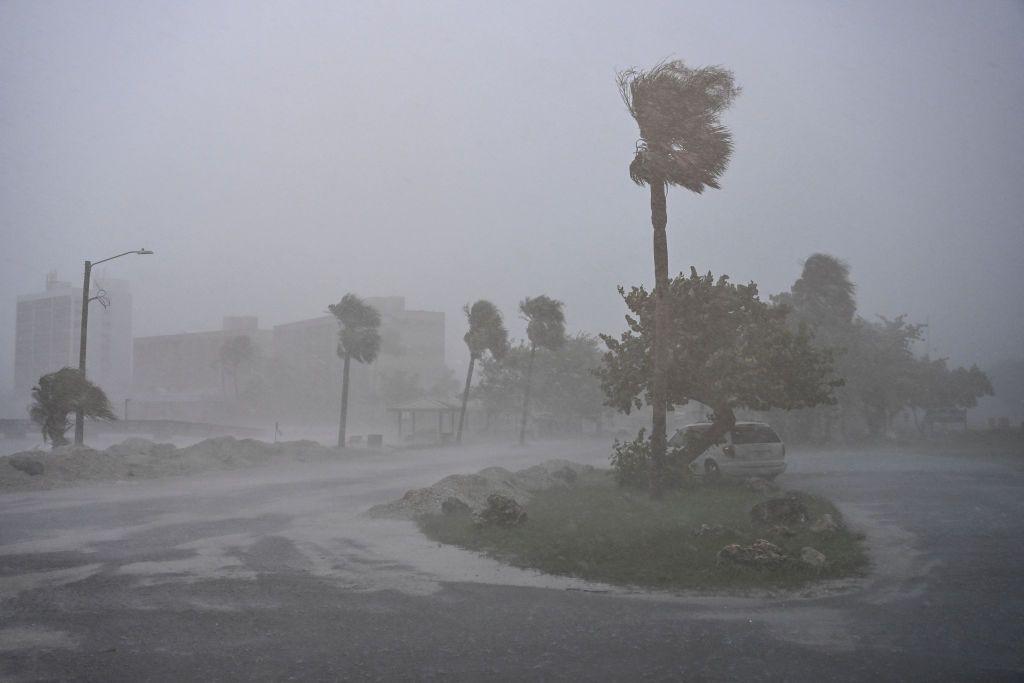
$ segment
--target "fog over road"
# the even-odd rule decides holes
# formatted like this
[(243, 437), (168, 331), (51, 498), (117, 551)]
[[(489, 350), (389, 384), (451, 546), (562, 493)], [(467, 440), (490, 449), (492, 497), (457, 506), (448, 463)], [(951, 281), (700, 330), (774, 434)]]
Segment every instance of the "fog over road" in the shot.
[(831, 496), (853, 526), (868, 534), (875, 568), (870, 577), (797, 592), (720, 597), (628, 591), (506, 567), (489, 559), (425, 540), (410, 522), (367, 519), (362, 511), (447, 475), (499, 464), (513, 470), (555, 457), (604, 465), (607, 442), (547, 442), (524, 448), (422, 450), (368, 457), (327, 465), (311, 465), (0, 496), (0, 675), (15, 679), (70, 678), (108, 680), (412, 678), (601, 679), (671, 678), (820, 680), (909, 679), (1014, 679), (1024, 675), (1024, 526), (1024, 461), (998, 457), (929, 455), (889, 452), (794, 452), (781, 485)]

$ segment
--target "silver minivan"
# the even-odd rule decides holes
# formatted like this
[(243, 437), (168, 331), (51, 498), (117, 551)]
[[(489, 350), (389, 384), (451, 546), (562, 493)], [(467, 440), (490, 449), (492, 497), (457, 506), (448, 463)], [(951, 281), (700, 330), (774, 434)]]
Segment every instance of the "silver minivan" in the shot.
[[(689, 466), (695, 474), (713, 478), (729, 477), (744, 478), (755, 477), (767, 479), (773, 479), (786, 470), (785, 447), (777, 433), (768, 424), (757, 422), (738, 422), (727, 435), (724, 443), (710, 447)], [(678, 429), (669, 441), (669, 445), (677, 447), (684, 446), (688, 439), (711, 428), (711, 423), (697, 423)]]

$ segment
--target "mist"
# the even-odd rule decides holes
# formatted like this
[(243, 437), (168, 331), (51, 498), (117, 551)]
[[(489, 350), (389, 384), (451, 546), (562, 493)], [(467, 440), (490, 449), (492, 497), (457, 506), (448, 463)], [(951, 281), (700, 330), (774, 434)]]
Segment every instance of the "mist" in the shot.
[[(405, 295), (411, 306), (446, 312), (448, 365), (460, 368), (466, 359), (458, 322), (462, 304), (483, 295), (509, 311), (525, 296), (544, 291), (565, 301), (570, 327), (595, 332), (618, 330), (624, 313), (613, 287), (651, 281), (645, 194), (623, 180), (637, 133), (612, 89), (615, 70), (679, 55), (696, 64), (728, 64), (744, 91), (727, 115), (737, 150), (721, 192), (670, 195), (670, 262), (675, 273), (690, 266), (757, 282), (767, 294), (786, 290), (811, 252), (832, 253), (850, 262), (861, 311), (929, 320), (932, 351), (961, 363), (990, 363), (1018, 355), (1024, 332), (1015, 295), (1021, 284), (1023, 142), (1015, 127), (1024, 112), (1022, 10), (1018, 4), (921, 3), (837, 5), (724, 3), (711, 8), (675, 3), (636, 6), (528, 3), (504, 8), (473, 3), (381, 4), (372, 9), (313, 2), (298, 7), (270, 4), (5, 3), (0, 12), (0, 136), (4, 291), (37, 291), (47, 270), (76, 283), (83, 260), (142, 245), (158, 252), (154, 258), (108, 264), (105, 274), (132, 281), (136, 336), (215, 329), (223, 315), (254, 314), (267, 326), (319, 315), (346, 290), (370, 296)], [(1, 300), (3, 384), (11, 384), (14, 300)], [(509, 316), (514, 337), (524, 335), (514, 316)]]
[(871, 2), (478, 2), (5, 1), (0, 9), (0, 679), (287, 680), (981, 680), (1024, 678), (1020, 565), (1024, 560), (1024, 254), (1024, 4), (1015, 1)]

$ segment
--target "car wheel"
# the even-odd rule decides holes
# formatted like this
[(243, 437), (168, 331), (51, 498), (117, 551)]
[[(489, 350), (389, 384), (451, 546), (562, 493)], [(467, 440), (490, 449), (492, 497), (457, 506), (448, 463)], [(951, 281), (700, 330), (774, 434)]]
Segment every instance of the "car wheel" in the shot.
[(705, 478), (707, 482), (716, 484), (720, 482), (722, 478), (721, 472), (717, 462), (712, 459), (709, 459), (704, 462)]

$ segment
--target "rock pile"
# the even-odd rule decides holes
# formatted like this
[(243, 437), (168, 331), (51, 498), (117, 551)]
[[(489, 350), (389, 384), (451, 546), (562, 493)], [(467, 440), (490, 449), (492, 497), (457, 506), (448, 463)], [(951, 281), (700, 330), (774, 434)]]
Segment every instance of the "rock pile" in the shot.
[[(764, 539), (758, 539), (748, 546), (743, 546), (739, 544), (728, 544), (720, 550), (717, 557), (717, 564), (722, 565), (742, 565), (757, 568), (769, 568), (778, 566), (788, 562), (798, 562), (795, 558), (786, 555), (782, 548)], [(814, 569), (820, 570), (828, 564), (826, 556), (812, 547), (807, 546), (802, 548), (798, 561)]]
[(812, 547), (803, 547), (801, 553), (801, 561), (805, 564), (815, 569), (821, 569), (826, 565), (827, 561), (826, 556)]
[(809, 530), (815, 533), (819, 533), (834, 532), (839, 530), (839, 525), (836, 523), (831, 514), (825, 513), (809, 525)]
[(450, 499), (455, 499), (465, 504), (475, 513), (481, 513), (488, 505), (488, 497), (497, 494), (524, 506), (535, 492), (555, 487), (567, 487), (572, 485), (582, 473), (592, 471), (593, 467), (562, 460), (552, 460), (514, 473), (501, 467), (489, 467), (475, 474), (451, 475), (426, 488), (409, 490), (401, 499), (373, 507), (368, 512), (369, 516), (402, 519), (413, 519), (419, 516), (443, 512), (442, 505), (446, 503), (451, 507)]
[(491, 494), (487, 499), (486, 507), (478, 513), (478, 523), (507, 527), (516, 526), (526, 521), (527, 517), (525, 509), (513, 499), (499, 494)]
[(743, 546), (739, 544), (730, 544), (724, 547), (719, 551), (717, 560), (720, 565), (730, 563), (758, 567), (767, 567), (776, 566), (788, 559), (780, 547), (764, 539), (758, 539), (748, 546)]
[(449, 497), (443, 501), (441, 507), (442, 513), (447, 515), (462, 514), (470, 514), (471, 510), (467, 504), (455, 497)]
[(45, 470), (43, 463), (37, 458), (26, 455), (16, 455), (8, 457), (8, 462), (10, 466), (30, 476), (38, 476), (43, 474)]

